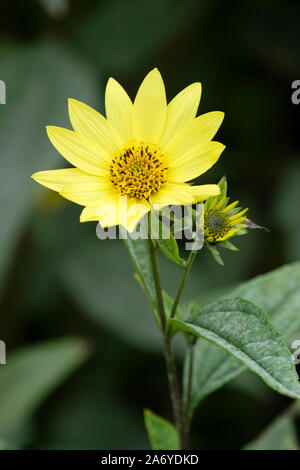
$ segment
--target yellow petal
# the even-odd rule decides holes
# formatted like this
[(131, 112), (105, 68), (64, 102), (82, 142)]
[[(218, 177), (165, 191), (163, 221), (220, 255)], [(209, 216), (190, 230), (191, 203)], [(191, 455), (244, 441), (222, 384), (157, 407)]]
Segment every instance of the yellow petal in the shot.
[(238, 205), (239, 201), (234, 201), (234, 202), (227, 206), (223, 211), (226, 215), (227, 214)]
[(67, 129), (53, 126), (47, 126), (47, 130), (48, 136), (51, 142), (61, 154), (66, 159), (73, 165), (88, 173), (100, 176), (107, 176), (109, 165), (109, 158), (96, 143), (77, 133)]
[(208, 198), (212, 196), (216, 196), (220, 194), (220, 189), (218, 185), (210, 184), (206, 184), (208, 185), (201, 185), (191, 186), (191, 191), (194, 196), (195, 200), (195, 202), (201, 202), (208, 199)]
[(240, 228), (232, 229), (223, 237), (218, 239), (218, 241), (224, 241), (236, 234), (236, 233), (242, 229), (242, 227), (238, 227)]
[(128, 232), (132, 232), (140, 220), (150, 209), (150, 204), (145, 200), (140, 200), (133, 198), (129, 198), (125, 196), (120, 196), (116, 194), (113, 198), (109, 199), (97, 207), (96, 212), (99, 215), (101, 227), (108, 227), (119, 224), (123, 225)]
[(205, 172), (214, 165), (219, 158), (225, 147), (224, 145), (215, 141), (213, 141), (195, 148), (189, 153), (185, 155), (185, 158), (175, 164), (170, 165), (167, 175), (167, 180), (171, 182), (176, 182), (176, 183), (189, 181)]
[(202, 115), (191, 121), (182, 128), (168, 144), (165, 150), (168, 155), (167, 158), (167, 164), (170, 165), (182, 160), (186, 154), (191, 152), (202, 144), (208, 143), (214, 137), (222, 122), (224, 117), (224, 112), (211, 112)]
[(208, 211), (208, 209), (210, 210), (215, 209), (215, 207), (217, 203), (217, 198), (215, 198), (211, 201), (210, 201), (206, 208)]
[(246, 212), (250, 209), (246, 208), (236, 214), (231, 216), (230, 219), (231, 223), (232, 222), (238, 223), (236, 221), (246, 213)]
[(133, 137), (140, 141), (152, 142), (157, 143), (162, 134), (166, 120), (167, 110), (166, 96), (164, 84), (161, 76), (158, 70), (154, 68), (146, 77), (143, 81), (137, 93), (134, 104), (133, 115)]
[(98, 183), (93, 182), (89, 183), (73, 184), (66, 185), (60, 193), (64, 197), (80, 205), (95, 207), (111, 198), (116, 194), (113, 190), (111, 183)]
[(133, 232), (136, 227), (138, 223), (146, 213), (150, 211), (151, 207), (149, 203), (145, 200), (132, 198), (127, 198), (127, 212), (120, 204), (119, 211), (119, 221), (125, 228), (129, 232)]
[(98, 216), (100, 223), (103, 228), (114, 226), (119, 224), (119, 196), (115, 193), (105, 201), (101, 202), (96, 209), (96, 212)]
[(159, 142), (159, 146), (163, 149), (174, 136), (176, 132), (190, 121), (195, 118), (199, 106), (201, 95), (201, 83), (194, 83), (187, 87), (178, 94), (175, 97), (168, 105), (166, 123), (162, 136)]
[(71, 123), (75, 132), (95, 142), (104, 153), (110, 154), (123, 145), (120, 137), (110, 122), (94, 109), (83, 103), (74, 99), (68, 99), (69, 107), (69, 115)]
[[(226, 196), (224, 195), (218, 203), (218, 204), (215, 205), (214, 210), (220, 210), (224, 204), (226, 200)], [(211, 206), (210, 209), (212, 208)]]
[(117, 81), (112, 78), (110, 78), (107, 83), (105, 95), (105, 103), (107, 120), (111, 123), (118, 132), (122, 140), (123, 144), (125, 144), (133, 138), (132, 131), (132, 123), (133, 105), (129, 97), (126, 92), (123, 88)]
[(84, 208), (81, 213), (80, 218), (80, 222), (97, 221), (99, 221), (99, 215), (97, 215), (97, 207), (84, 207)]
[(195, 197), (191, 189), (192, 187), (189, 185), (183, 184), (179, 184), (165, 183), (158, 192), (150, 196), (150, 200), (151, 204), (157, 204), (161, 206), (164, 205), (176, 205), (191, 204), (195, 202)]
[(242, 216), (244, 217), (240, 217), (239, 219), (235, 220), (230, 223), (230, 226), (235, 226), (241, 224), (246, 218), (246, 216)]
[(60, 192), (66, 184), (73, 184), (85, 182), (94, 182), (101, 181), (100, 177), (86, 173), (82, 171), (77, 168), (69, 168), (65, 169), (42, 171), (34, 173), (31, 177), (36, 181), (42, 185), (55, 191)]

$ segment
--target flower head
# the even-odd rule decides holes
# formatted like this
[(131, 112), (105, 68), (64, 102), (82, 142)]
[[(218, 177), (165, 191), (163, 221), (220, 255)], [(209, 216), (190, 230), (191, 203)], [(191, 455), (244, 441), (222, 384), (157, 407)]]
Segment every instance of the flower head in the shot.
[(204, 218), (204, 229), (205, 239), (208, 243), (215, 244), (219, 242), (222, 242), (236, 235), (241, 230), (246, 228), (246, 224), (242, 223), (245, 221), (248, 208), (241, 210), (236, 208), (239, 201), (236, 201), (229, 205), (227, 205), (225, 196), (219, 201), (215, 197), (209, 206), (205, 207)]
[(229, 204), (229, 197), (227, 197), (227, 182), (224, 176), (219, 183), (220, 191), (219, 195), (208, 198), (204, 205), (204, 216), (203, 220), (204, 232), (204, 242), (211, 252), (216, 261), (220, 264), (224, 264), (218, 250), (218, 245), (228, 249), (236, 251), (239, 250), (228, 240), (237, 235), (243, 235), (247, 233), (248, 229), (260, 229), (268, 231), (265, 227), (260, 226), (248, 219), (246, 215), (248, 208), (243, 209), (239, 207), (238, 208), (239, 200)]
[(227, 182), (224, 176), (219, 183), (220, 191), (220, 195), (208, 198), (204, 205), (204, 236), (206, 244), (213, 245), (224, 242), (239, 233), (242, 229), (244, 234), (248, 225), (246, 222), (246, 213), (249, 208), (242, 209), (238, 207), (239, 200), (229, 204), (229, 197), (227, 197)]
[(64, 197), (84, 207), (80, 218), (81, 222), (97, 220), (105, 227), (121, 224), (129, 231), (133, 230), (138, 222), (151, 208), (151, 204), (155, 204), (159, 208), (171, 204), (177, 205), (192, 204), (220, 194), (219, 186), (211, 184), (190, 186), (187, 182), (206, 172), (218, 159), (225, 147), (220, 143), (212, 140), (222, 122), (224, 114), (220, 112), (212, 112), (196, 117), (201, 94), (201, 83), (195, 83), (182, 90), (168, 105), (163, 81), (158, 69), (154, 69), (146, 77), (140, 87), (133, 104), (123, 88), (111, 77), (107, 84), (105, 98), (106, 118), (85, 104), (73, 99), (69, 99), (69, 115), (73, 130), (51, 126), (47, 127), (49, 139), (56, 148), (74, 168), (36, 172), (32, 177), (41, 184), (60, 193)]

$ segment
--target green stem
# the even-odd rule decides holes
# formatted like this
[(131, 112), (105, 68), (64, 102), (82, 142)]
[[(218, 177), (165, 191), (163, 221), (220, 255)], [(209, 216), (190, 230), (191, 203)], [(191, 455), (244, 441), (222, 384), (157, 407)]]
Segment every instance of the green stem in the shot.
[(194, 354), (194, 350), (195, 340), (193, 340), (189, 342), (189, 364), (188, 377), (187, 394), (185, 407), (184, 414), (184, 420), (186, 431), (187, 435), (188, 434), (190, 426), (190, 410), (191, 402), (192, 382), (193, 374)]
[(170, 318), (173, 318), (176, 312), (181, 296), (183, 290), (189, 274), (191, 268), (196, 256), (198, 252), (197, 250), (192, 250), (188, 258), (182, 277), (177, 294), (173, 303), (170, 315)]
[(165, 358), (167, 369), (168, 379), (170, 391), (173, 410), (174, 418), (177, 430), (179, 435), (181, 447), (182, 450), (187, 449), (187, 441), (186, 437), (187, 435), (184, 422), (183, 416), (182, 401), (178, 378), (176, 365), (171, 343), (171, 339), (165, 336), (164, 337), (164, 350)]
[(153, 275), (154, 281), (157, 300), (159, 317), (160, 317), (161, 327), (162, 331), (165, 332), (166, 326), (166, 317), (163, 300), (162, 293), (160, 277), (158, 264), (157, 255), (154, 243), (151, 236), (151, 210), (148, 216), (148, 239), (150, 258), (152, 266)]
[[(183, 412), (182, 398), (179, 391), (180, 405), (177, 404), (177, 396), (176, 389), (180, 390), (178, 380), (174, 387), (175, 393), (173, 399), (173, 408), (175, 413), (176, 407), (179, 408), (178, 415), (179, 413), (178, 423), (177, 428), (179, 432), (182, 449), (186, 449), (188, 446), (188, 439), (190, 420), (190, 408), (191, 386), (192, 382), (193, 360), (193, 344), (192, 347), (190, 357), (189, 373), (188, 384), (188, 389), (187, 402), (185, 412)], [(174, 317), (186, 282), (190, 271), (194, 261), (198, 252), (197, 250), (192, 250), (188, 258), (176, 296), (174, 301), (172, 307), (170, 314), (170, 318)], [(176, 376), (177, 379), (177, 373)], [(169, 380), (170, 383), (170, 377)]]
[(184, 426), (182, 403), (181, 393), (177, 373), (176, 365), (171, 343), (171, 339), (166, 336), (166, 316), (163, 301), (161, 285), (158, 264), (157, 255), (153, 241), (151, 237), (151, 213), (149, 213), (148, 220), (148, 235), (149, 249), (155, 287), (159, 313), (163, 335), (164, 354), (165, 358), (168, 378), (170, 392), (175, 424), (179, 434), (180, 442), (182, 449), (186, 448), (186, 440), (185, 438), (186, 434)]

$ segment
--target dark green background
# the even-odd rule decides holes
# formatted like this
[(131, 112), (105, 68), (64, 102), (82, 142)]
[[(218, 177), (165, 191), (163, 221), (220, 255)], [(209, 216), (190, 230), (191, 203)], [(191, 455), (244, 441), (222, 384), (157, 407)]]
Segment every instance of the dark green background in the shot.
[[(72, 334), (85, 338), (90, 348), (90, 359), (47, 398), (31, 418), (23, 435), (26, 447), (36, 449), (92, 448), (99, 449), (132, 449), (149, 447), (143, 424), (142, 408), (146, 407), (171, 419), (160, 341), (147, 302), (133, 277), (133, 269), (121, 241), (99, 241), (95, 236), (96, 223), (79, 224), (80, 207), (66, 201), (29, 179), (33, 171), (63, 167), (65, 163), (48, 141), (44, 125), (68, 126), (67, 97), (79, 99), (102, 111), (105, 84), (110, 75), (122, 83), (132, 98), (146, 73), (157, 65), (163, 76), (169, 99), (191, 82), (202, 81), (203, 90), (199, 113), (222, 109), (225, 119), (217, 138), (227, 146), (217, 165), (199, 179), (199, 183), (215, 183), (226, 173), (229, 185), (229, 195), (248, 208), (250, 218), (271, 230), (270, 234), (256, 231), (238, 239), (239, 253), (224, 251), (225, 268), (217, 265), (205, 251), (199, 255), (183, 300), (207, 298), (208, 291), (214, 299), (220, 289), (298, 259), (300, 254), (300, 231), (299, 204), (300, 194), (299, 129), (300, 107), (291, 103), (292, 81), (300, 78), (300, 5), (286, 0), (261, 1), (179, 0), (112, 0), (98, 1), (29, 0), (21, 2), (2, 2), (0, 20), (0, 79), (5, 80), (7, 88), (7, 105), (0, 105), (0, 296), (1, 307), (0, 336), (8, 345), (7, 368), (11, 352), (26, 345)], [(194, 448), (239, 448), (255, 437), (289, 402), (246, 374), (205, 400), (197, 413), (192, 430)], [(181, 269), (162, 259), (163, 284), (170, 295), (174, 294)]]

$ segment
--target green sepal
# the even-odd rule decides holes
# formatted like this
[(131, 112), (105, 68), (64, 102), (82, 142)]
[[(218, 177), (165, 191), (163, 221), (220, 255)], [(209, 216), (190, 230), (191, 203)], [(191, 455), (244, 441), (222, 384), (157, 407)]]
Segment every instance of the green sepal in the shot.
[(209, 210), (213, 202), (216, 201), (216, 205), (220, 202), (223, 197), (225, 197), (224, 203), (223, 206), (224, 207), (226, 206), (229, 200), (229, 197), (227, 197), (227, 180), (225, 175), (224, 175), (219, 182), (218, 185), (220, 189), (220, 194), (217, 196), (211, 196), (206, 200), (205, 205), (205, 210)]
[(227, 240), (224, 240), (224, 241), (217, 243), (221, 246), (227, 249), (234, 251), (239, 251), (239, 249), (237, 247)]
[(244, 235), (248, 233), (248, 230), (243, 228), (244, 229), (239, 230), (236, 234), (235, 232), (235, 236), (240, 236)]
[(227, 194), (227, 179), (225, 175), (224, 175), (219, 182), (218, 185), (220, 188), (221, 193), (220, 193), (219, 197), (220, 199), (225, 196), (226, 198)]
[(215, 245), (211, 245), (207, 244), (207, 247), (211, 253), (214, 259), (219, 265), (224, 266), (224, 263), (219, 252), (219, 251)]
[(271, 231), (267, 228), (266, 227), (255, 224), (254, 222), (247, 218), (246, 218), (243, 224), (245, 224), (247, 228), (251, 229), (255, 229), (262, 230), (268, 232), (270, 232)]

